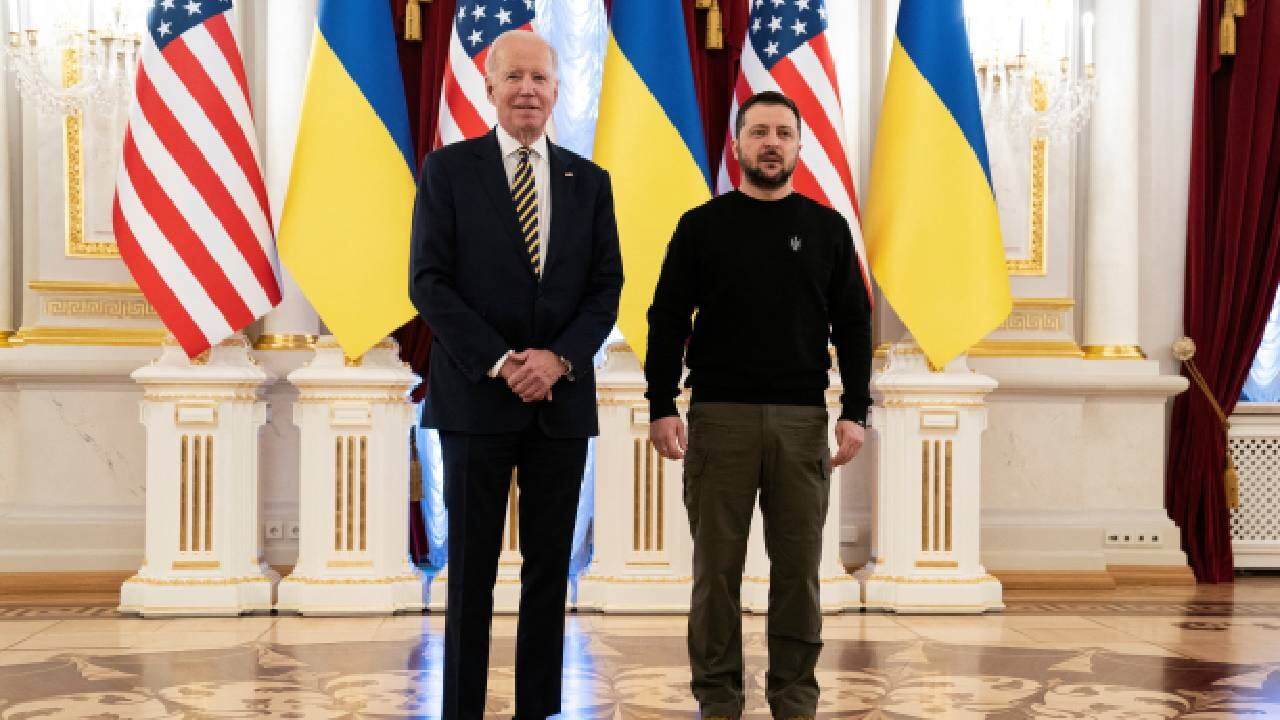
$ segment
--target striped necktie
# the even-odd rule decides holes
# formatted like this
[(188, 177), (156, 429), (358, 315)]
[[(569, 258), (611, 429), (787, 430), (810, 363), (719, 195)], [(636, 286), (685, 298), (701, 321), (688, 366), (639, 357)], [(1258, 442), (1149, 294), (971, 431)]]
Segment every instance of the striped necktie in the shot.
[(541, 248), (540, 243), (538, 198), (530, 158), (531, 149), (526, 146), (518, 149), (519, 159), (514, 175), (511, 189), (518, 223), (527, 252), (535, 275), (541, 277)]

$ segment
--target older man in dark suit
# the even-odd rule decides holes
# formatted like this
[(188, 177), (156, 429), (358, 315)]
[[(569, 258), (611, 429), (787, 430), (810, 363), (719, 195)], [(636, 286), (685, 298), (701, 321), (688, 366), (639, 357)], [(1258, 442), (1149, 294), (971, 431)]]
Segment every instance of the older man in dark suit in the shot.
[(493, 42), (486, 67), (487, 94), (497, 110), (498, 126), (485, 136), (444, 147), (426, 157), (415, 211), (410, 279), (412, 300), (434, 332), (424, 425), (440, 430), (449, 523), (448, 594), (445, 646), (443, 719), (480, 719), (484, 712), (493, 594), (512, 469), (518, 470), (522, 583), (516, 657), (516, 718), (541, 720), (560, 712), (564, 612), (571, 541), (589, 437), (598, 433), (593, 357), (614, 325), (623, 278), (610, 181), (600, 167), (548, 141), (544, 131), (557, 95), (556, 61), (552, 47), (532, 32), (509, 32)]

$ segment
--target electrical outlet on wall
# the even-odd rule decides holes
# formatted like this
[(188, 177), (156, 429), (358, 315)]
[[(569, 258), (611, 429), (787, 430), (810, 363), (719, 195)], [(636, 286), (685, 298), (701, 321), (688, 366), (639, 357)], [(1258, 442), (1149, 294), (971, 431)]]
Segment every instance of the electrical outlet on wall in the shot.
[(266, 521), (265, 528), (265, 537), (270, 540), (277, 540), (283, 538), (283, 525), (281, 521), (277, 520)]
[(1161, 543), (1161, 536), (1159, 532), (1131, 530), (1107, 530), (1104, 536), (1104, 545), (1116, 547), (1159, 547)]

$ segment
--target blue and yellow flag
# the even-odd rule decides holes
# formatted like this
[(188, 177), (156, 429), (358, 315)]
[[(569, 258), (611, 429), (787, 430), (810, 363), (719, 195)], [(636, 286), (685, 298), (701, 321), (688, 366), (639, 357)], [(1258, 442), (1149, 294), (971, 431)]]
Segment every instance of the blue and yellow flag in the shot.
[(1012, 302), (972, 61), (963, 16), (962, 0), (901, 0), (863, 219), (871, 270), (887, 298), (934, 366), (941, 367), (973, 346), (1008, 316)]
[(407, 111), (389, 3), (320, 0), (295, 153), (278, 238), (281, 259), (349, 357), (359, 356), (417, 313), (408, 296), (408, 267), (415, 174)]
[(647, 310), (652, 300), (665, 250), (681, 214), (711, 198), (711, 177), (694, 83), (681, 0), (613, 0), (611, 30), (605, 57), (598, 120), (593, 159), (611, 174), (623, 260), (627, 279), (621, 298), (617, 326), (641, 360), (645, 357), (647, 334)]

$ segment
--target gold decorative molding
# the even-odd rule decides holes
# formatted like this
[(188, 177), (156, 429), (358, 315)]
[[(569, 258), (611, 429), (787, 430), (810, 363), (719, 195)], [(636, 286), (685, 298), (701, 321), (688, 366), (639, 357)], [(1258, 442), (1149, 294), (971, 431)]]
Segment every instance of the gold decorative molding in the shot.
[(26, 283), (29, 289), (36, 292), (41, 292), (73, 294), (114, 294), (142, 295), (142, 291), (136, 284), (72, 280), (36, 280)]
[(914, 562), (914, 566), (918, 568), (958, 568), (958, 562), (953, 560), (920, 560)]
[(84, 346), (90, 345), (107, 346), (160, 346), (166, 334), (165, 329), (150, 329), (103, 327), (79, 327), (32, 326), (20, 328), (9, 341), (12, 346), (33, 345), (61, 345)]
[(662, 576), (646, 575), (624, 576), (585, 575), (581, 577), (581, 582), (594, 582), (610, 584), (633, 584), (640, 583), (671, 584), (688, 583), (694, 579), (690, 575), (676, 576)]
[(1047, 169), (1048, 140), (1044, 139), (1031, 140), (1030, 161), (1030, 171), (1029, 244), (1027, 257), (1016, 259), (1005, 259), (1009, 275), (1020, 276), (1043, 276), (1047, 274), (1046, 263), (1047, 207)]
[[(77, 113), (64, 118), (64, 172), (66, 240), (65, 253), (67, 257), (97, 259), (108, 259), (120, 257), (118, 245), (113, 241), (94, 241), (86, 238), (85, 217), (84, 130), (84, 114)], [(78, 48), (68, 48), (63, 51), (61, 63), (63, 88), (67, 88), (79, 84), (81, 77), (81, 60)]]
[(1076, 303), (1073, 298), (1065, 297), (1048, 297), (1042, 298), (1028, 297), (1026, 298), (1013, 298), (1013, 305), (1014, 309), (1068, 310), (1074, 308)]
[(126, 320), (159, 320), (158, 315), (152, 305), (143, 298), (44, 298), (42, 302), (44, 315), (54, 317), (63, 317)]
[(0, 330), (0, 348), (10, 347), (14, 346), (11, 341), (15, 334), (13, 331), (4, 330)]
[(1140, 347), (1136, 345), (1087, 345), (1082, 348), (1085, 360), (1124, 360), (1147, 359), (1147, 357)]
[(1014, 309), (999, 327), (1000, 330), (1013, 331), (1020, 331), (1061, 332), (1063, 329), (1062, 316), (1059, 311), (1029, 311)]
[(343, 578), (329, 579), (290, 575), (282, 579), (281, 583), (296, 583), (312, 585), (362, 585), (417, 581), (421, 580), (420, 576), (410, 575), (391, 576), (378, 578)]
[(885, 582), (897, 584), (916, 585), (931, 585), (935, 584), (952, 585), (974, 585), (995, 582), (1000, 582), (993, 576), (989, 574), (976, 577), (962, 577), (958, 578), (948, 577), (919, 577), (901, 576), (873, 575), (865, 579), (865, 583), (876, 582)]
[(226, 578), (175, 578), (171, 579), (149, 578), (141, 577), (134, 575), (123, 582), (130, 583), (165, 586), (170, 585), (174, 586), (193, 585), (234, 585), (250, 583), (271, 583), (271, 579), (263, 575)]
[(172, 562), (172, 570), (211, 570), (220, 569), (221, 565), (220, 561), (216, 560), (176, 560)]
[(331, 568), (371, 568), (375, 565), (372, 560), (333, 559), (326, 562), (326, 567)]
[(1074, 341), (1068, 340), (984, 340), (968, 351), (970, 357), (1042, 357), (1079, 358), (1084, 356), (1084, 352)]
[(318, 335), (302, 334), (264, 334), (258, 338), (254, 345), (254, 350), (314, 350), (318, 339)]

